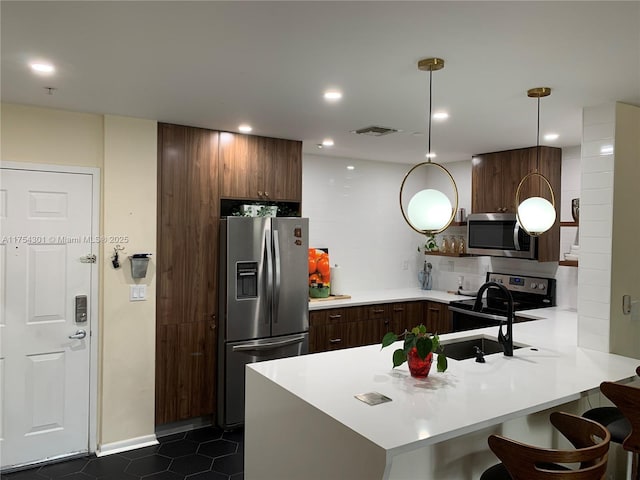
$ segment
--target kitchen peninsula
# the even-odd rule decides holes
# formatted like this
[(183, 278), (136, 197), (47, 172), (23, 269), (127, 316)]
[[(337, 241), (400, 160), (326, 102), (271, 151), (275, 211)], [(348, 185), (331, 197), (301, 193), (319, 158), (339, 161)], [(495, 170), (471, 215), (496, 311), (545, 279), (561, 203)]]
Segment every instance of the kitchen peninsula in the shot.
[[(627, 381), (633, 377), (638, 360), (577, 347), (577, 313), (560, 308), (548, 308), (529, 313), (540, 320), (514, 324), (514, 343), (521, 346), (510, 359), (501, 354), (487, 355), (484, 365), (471, 359), (460, 361), (449, 360), (449, 370), (443, 374), (433, 371), (425, 381), (411, 378), (406, 365), (392, 369), (391, 348), (383, 350), (374, 345), (252, 364), (247, 367), (245, 443), (245, 476), (248, 480), (287, 479), (468, 479), (477, 478), (484, 468), (497, 462), (485, 443), (489, 433), (500, 433), (541, 445), (554, 443), (548, 421), (548, 409), (578, 413), (588, 408), (585, 399), (589, 396), (593, 407), (598, 400), (597, 390), (602, 380)], [(440, 337), (444, 344), (460, 339), (481, 336), (496, 338), (498, 328), (492, 328), (448, 334)], [(353, 395), (376, 392), (391, 398), (391, 402), (370, 406), (358, 400)]]

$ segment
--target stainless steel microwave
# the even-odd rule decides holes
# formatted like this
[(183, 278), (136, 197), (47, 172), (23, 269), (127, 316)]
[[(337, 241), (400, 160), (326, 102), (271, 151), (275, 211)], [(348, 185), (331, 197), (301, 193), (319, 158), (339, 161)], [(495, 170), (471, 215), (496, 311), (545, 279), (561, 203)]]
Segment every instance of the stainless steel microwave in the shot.
[(478, 214), (470, 214), (467, 219), (467, 253), (471, 254), (530, 259), (537, 259), (537, 238), (529, 235), (518, 223), (515, 213), (480, 213)]

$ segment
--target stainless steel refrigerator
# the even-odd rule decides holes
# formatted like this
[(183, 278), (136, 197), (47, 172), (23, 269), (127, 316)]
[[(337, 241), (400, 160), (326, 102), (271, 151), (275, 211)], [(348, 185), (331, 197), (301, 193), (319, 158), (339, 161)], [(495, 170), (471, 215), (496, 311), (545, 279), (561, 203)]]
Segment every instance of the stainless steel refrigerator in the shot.
[(308, 352), (308, 218), (272, 218), (228, 217), (221, 220), (220, 237), (220, 250), (219, 309), (220, 329), (218, 333), (218, 373), (217, 422), (222, 428), (231, 428), (244, 423), (244, 401), (245, 367), (248, 363), (300, 355)]

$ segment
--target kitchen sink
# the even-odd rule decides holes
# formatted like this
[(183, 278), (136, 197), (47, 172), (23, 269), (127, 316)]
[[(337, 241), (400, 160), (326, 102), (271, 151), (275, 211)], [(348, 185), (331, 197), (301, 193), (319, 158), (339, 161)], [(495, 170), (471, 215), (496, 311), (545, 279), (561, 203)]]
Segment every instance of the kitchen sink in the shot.
[[(455, 340), (450, 343), (444, 343), (443, 341), (444, 352), (447, 358), (458, 360), (463, 360), (476, 357), (476, 351), (474, 347), (479, 347), (482, 352), (486, 355), (503, 352), (502, 345), (497, 341), (492, 339), (481, 337), (476, 337), (476, 338)], [(513, 348), (515, 350), (523, 347), (523, 345), (515, 345), (514, 343)]]

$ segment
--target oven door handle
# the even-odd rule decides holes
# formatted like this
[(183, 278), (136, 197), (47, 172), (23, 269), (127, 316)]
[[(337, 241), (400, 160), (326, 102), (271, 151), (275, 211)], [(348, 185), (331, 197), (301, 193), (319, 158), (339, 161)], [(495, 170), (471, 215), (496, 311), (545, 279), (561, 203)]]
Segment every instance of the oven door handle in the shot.
[(516, 222), (514, 226), (513, 236), (514, 246), (516, 251), (520, 251), (521, 249), (519, 242), (519, 234), (521, 227), (517, 221)]
[(449, 306), (449, 310), (458, 313), (460, 313), (480, 318), (492, 320), (500, 322), (507, 321), (507, 317), (498, 315), (490, 314), (486, 313), (478, 312), (471, 310), (461, 309), (463, 308)]

